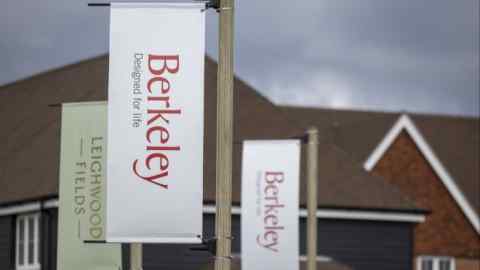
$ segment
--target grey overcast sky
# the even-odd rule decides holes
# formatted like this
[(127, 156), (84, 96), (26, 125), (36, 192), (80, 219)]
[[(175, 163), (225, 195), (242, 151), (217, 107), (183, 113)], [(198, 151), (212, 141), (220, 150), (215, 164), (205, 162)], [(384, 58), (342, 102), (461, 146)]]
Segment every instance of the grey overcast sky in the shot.
[[(419, 112), (479, 116), (479, 0), (300, 0), (237, 0), (236, 25), (236, 74), (275, 102), (294, 105), (378, 110)], [(87, 7), (88, 0), (4, 0), (0, 5), (0, 85), (107, 52), (108, 48), (108, 8), (97, 8)], [(207, 53), (216, 59), (217, 47), (217, 14), (210, 10), (207, 15)]]

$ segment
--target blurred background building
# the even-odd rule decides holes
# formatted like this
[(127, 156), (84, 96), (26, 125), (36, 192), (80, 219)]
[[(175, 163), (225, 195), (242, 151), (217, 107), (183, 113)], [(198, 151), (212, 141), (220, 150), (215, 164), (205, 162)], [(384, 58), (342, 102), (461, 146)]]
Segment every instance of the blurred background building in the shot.
[[(318, 192), (318, 255), (319, 269), (364, 269), (477, 270), (480, 263), (479, 223), (479, 118), (411, 114), (406, 112), (394, 113), (308, 108), (275, 105), (242, 80), (235, 79), (235, 140), (256, 139), (277, 139), (302, 136), (308, 126), (314, 125), (320, 129)], [(55, 269), (56, 262), (59, 148), (60, 142), (60, 103), (105, 100), (108, 56), (101, 56), (0, 87), (1, 148), (0, 201), (0, 269)], [(207, 56), (206, 67), (204, 197), (204, 237), (212, 237), (214, 233), (215, 173), (216, 63)], [(213, 257), (201, 246), (173, 245), (144, 245), (144, 269), (198, 269), (199, 265), (209, 266)], [(241, 145), (236, 143), (234, 152), (233, 211), (233, 250), (236, 260), (241, 260), (240, 231), (240, 171)], [(305, 260), (306, 183), (301, 175), (301, 229), (300, 233), (301, 261)], [(124, 263), (128, 265), (128, 245), (124, 245)]]
[[(287, 138), (302, 135), (308, 126), (314, 125), (320, 129), (318, 192), (318, 270), (366, 269), (480, 270), (480, 173), (479, 4), (478, 0), (361, 1), (353, 0), (333, 1), (241, 0), (236, 5), (235, 62), (236, 81), (235, 140)], [(0, 184), (0, 270), (53, 270), (56, 265), (60, 112), (58, 105), (64, 102), (107, 100), (108, 8), (87, 8), (88, 0), (64, 1), (5, 0), (0, 6)], [(205, 106), (204, 223), (205, 237), (213, 236), (214, 213), (216, 89), (217, 17), (215, 11), (207, 11), (207, 56), (205, 84), (206, 93)], [(144, 252), (144, 270), (165, 269), (195, 269), (211, 267), (212, 257), (203, 246), (161, 245), (146, 245)], [(239, 268), (241, 260), (240, 233), (240, 146), (236, 145), (234, 150), (234, 213), (233, 220), (235, 267)], [(305, 183), (302, 175), (301, 190), (301, 255), (305, 254)], [(128, 263), (128, 245), (123, 248), (126, 267)]]

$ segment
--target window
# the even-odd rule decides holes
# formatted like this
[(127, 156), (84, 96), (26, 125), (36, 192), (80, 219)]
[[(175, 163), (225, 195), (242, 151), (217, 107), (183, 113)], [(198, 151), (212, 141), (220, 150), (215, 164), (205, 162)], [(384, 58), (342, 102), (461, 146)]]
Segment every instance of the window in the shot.
[(39, 214), (29, 214), (27, 215), (22, 215), (17, 217), (16, 226), (16, 270), (40, 270), (39, 257)]
[(420, 270), (433, 270), (433, 259), (431, 258), (424, 258), (421, 262), (421, 266)]
[(452, 270), (452, 264), (451, 259), (439, 259), (439, 263), (438, 261), (439, 266), (439, 270)]
[(418, 259), (418, 269), (416, 270), (455, 270), (455, 268), (454, 259), (449, 257), (424, 256), (420, 256)]

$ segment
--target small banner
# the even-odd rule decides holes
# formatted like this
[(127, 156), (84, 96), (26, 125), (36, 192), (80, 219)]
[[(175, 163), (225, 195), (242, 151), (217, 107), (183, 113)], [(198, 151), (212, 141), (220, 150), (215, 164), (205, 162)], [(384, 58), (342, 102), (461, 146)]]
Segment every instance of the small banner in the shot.
[(107, 107), (105, 102), (87, 102), (62, 104), (61, 150), (60, 157), (60, 174), (59, 205), (57, 270), (64, 270), (105, 269), (118, 270), (121, 265), (121, 247), (117, 244), (85, 244), (84, 239), (98, 241), (104, 239), (105, 208), (105, 181), (106, 167), (105, 158), (107, 153), (106, 144)]
[(106, 238), (107, 242), (154, 243), (200, 243), (202, 230), (203, 180), (204, 92), (205, 24), (205, 3), (191, 2), (174, 2), (170, 3), (112, 3), (111, 8), (109, 77), (108, 140), (107, 227)]
[(299, 268), (299, 177), (300, 155), (300, 140), (273, 140), (271, 141), (245, 141), (243, 145), (242, 174), (241, 237), (242, 269), (250, 270), (277, 269), (294, 270)]

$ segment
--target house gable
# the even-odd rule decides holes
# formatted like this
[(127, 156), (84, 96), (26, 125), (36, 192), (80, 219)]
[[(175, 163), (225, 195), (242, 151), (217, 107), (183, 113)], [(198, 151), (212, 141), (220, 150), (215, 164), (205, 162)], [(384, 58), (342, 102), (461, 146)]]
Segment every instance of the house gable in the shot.
[(403, 130), (398, 135), (375, 165), (371, 170), (373, 174), (380, 175), (416, 202), (420, 207), (432, 210), (431, 214), (426, 218), (425, 222), (418, 225), (415, 229), (414, 251), (416, 255), (430, 255), (447, 256), (461, 258), (471, 258), (478, 259), (480, 255), (480, 244), (478, 234), (466, 218), (463, 211), (448, 189), (443, 183), (438, 175), (409, 133)]
[(364, 168), (368, 171), (372, 171), (377, 164), (383, 157), (403, 131), (404, 131), (408, 134), (440, 180), (445, 186), (453, 198), (478, 234), (480, 234), (480, 220), (478, 215), (472, 206), (468, 201), (450, 174), (443, 165), (423, 136), (419, 130), (408, 116), (404, 114), (401, 116), (379, 144), (368, 158), (364, 164)]

